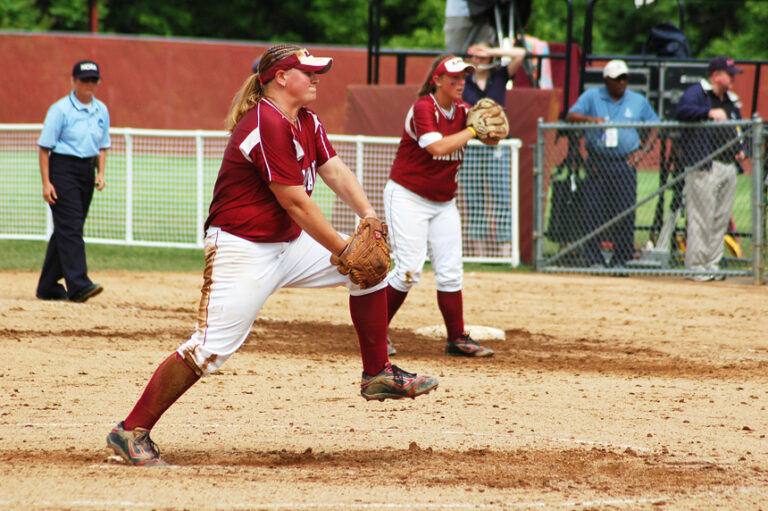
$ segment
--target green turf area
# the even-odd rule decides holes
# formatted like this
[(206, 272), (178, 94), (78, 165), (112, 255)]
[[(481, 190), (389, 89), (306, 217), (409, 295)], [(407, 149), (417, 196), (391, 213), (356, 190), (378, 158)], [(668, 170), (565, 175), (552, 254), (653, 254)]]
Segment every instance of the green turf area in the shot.
[[(186, 244), (197, 244), (201, 235), (198, 219), (206, 218), (221, 158), (204, 158), (202, 172), (202, 197), (198, 198), (198, 179), (197, 162), (194, 156), (176, 156), (160, 154), (139, 154), (132, 157), (132, 187), (129, 200), (126, 154), (116, 152), (108, 156), (106, 174), (107, 187), (94, 193), (85, 228), (85, 237), (121, 241), (127, 239), (127, 217), (129, 208), (132, 212), (131, 239), (138, 241)], [(0, 190), (0, 232), (4, 234), (44, 235), (46, 231), (46, 205), (42, 200), (37, 154), (30, 151), (0, 152), (0, 168), (10, 170), (3, 173), (4, 182)], [(312, 196), (328, 219), (333, 212), (334, 193), (319, 179)]]
[[(745, 233), (752, 233), (752, 175), (739, 175), (737, 181), (736, 197), (733, 208), (733, 216), (737, 231)], [(656, 196), (636, 210), (635, 246), (643, 247), (649, 239), (650, 233), (649, 227), (653, 224), (654, 216), (658, 201), (658, 196)], [(657, 191), (660, 185), (658, 172), (647, 172), (639, 171), (637, 175), (637, 201), (640, 202)], [(556, 254), (560, 246), (544, 236), (543, 241), (543, 253), (545, 257), (550, 257)], [(740, 243), (745, 257), (750, 257), (752, 252), (751, 237), (741, 236)], [(664, 194), (665, 207), (664, 214), (668, 214), (673, 195), (672, 189), (667, 189)], [(551, 186), (545, 213), (544, 227), (545, 233), (548, 225), (551, 203)], [(678, 221), (677, 226), (682, 231), (685, 227), (685, 219), (681, 217)]]
[[(463, 266), (465, 273), (476, 272), (511, 272), (528, 273), (533, 272), (533, 267), (528, 265), (522, 264), (518, 267), (512, 267), (507, 261), (502, 263), (465, 263)], [(425, 270), (431, 271), (431, 267), (428, 262), (425, 266)]]
[[(150, 271), (201, 271), (204, 267), (203, 249), (185, 249), (127, 246), (87, 243), (86, 248), (88, 267), (90, 271), (109, 270)], [(0, 253), (4, 254), (0, 260), (0, 270), (40, 270), (44, 259), (47, 243), (42, 241), (20, 241), (0, 240)]]
[[(204, 267), (203, 251), (199, 249), (184, 249), (128, 246), (87, 243), (86, 247), (89, 271), (110, 270), (147, 271), (202, 271)], [(37, 241), (0, 240), (0, 252), (3, 256), (0, 260), (0, 270), (41, 270), (48, 242)], [(507, 264), (467, 263), (464, 267), (466, 272), (527, 272), (532, 270), (525, 265), (514, 269)], [(427, 263), (424, 270), (431, 271), (431, 267)]]

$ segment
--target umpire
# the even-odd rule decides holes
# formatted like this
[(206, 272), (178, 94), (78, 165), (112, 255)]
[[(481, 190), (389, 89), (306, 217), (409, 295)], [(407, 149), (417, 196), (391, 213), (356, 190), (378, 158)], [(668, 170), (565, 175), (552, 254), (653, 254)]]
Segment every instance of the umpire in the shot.
[[(69, 300), (82, 303), (103, 291), (103, 287), (88, 279), (83, 229), (94, 188), (100, 190), (104, 189), (106, 152), (110, 145), (108, 108), (93, 95), (101, 80), (99, 65), (89, 59), (75, 63), (72, 74), (72, 92), (52, 105), (48, 110), (39, 140), (39, 161), (42, 183), (43, 198), (50, 205), (54, 224), (54, 230), (49, 242), (36, 293), (37, 298), (47, 300)], [(58, 282), (63, 276), (66, 288)]]

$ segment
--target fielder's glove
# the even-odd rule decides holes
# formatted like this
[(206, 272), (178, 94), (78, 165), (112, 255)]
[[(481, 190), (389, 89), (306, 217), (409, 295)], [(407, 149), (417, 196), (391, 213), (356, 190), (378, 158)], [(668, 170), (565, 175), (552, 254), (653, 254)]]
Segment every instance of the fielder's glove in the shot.
[(364, 289), (374, 286), (382, 281), (388, 274), (391, 262), (389, 246), (387, 240), (388, 229), (386, 224), (373, 217), (369, 217), (361, 220), (354, 235), (347, 239), (346, 246), (339, 255), (331, 255), (331, 263), (337, 266), (340, 273), (344, 275), (349, 275), (350, 280)]
[(466, 125), (473, 128), (476, 133), (479, 140), (485, 144), (490, 145), (497, 144), (499, 140), (505, 138), (509, 132), (509, 123), (503, 108), (500, 104), (489, 98), (482, 98), (468, 111)]

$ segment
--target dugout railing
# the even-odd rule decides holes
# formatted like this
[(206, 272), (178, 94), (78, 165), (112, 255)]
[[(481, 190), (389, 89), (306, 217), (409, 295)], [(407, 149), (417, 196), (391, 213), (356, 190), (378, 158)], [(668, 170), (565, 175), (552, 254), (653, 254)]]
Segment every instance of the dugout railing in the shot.
[[(605, 123), (599, 124), (545, 123), (540, 119), (535, 153), (534, 248), (535, 269), (546, 272), (569, 272), (614, 275), (674, 275), (692, 277), (706, 274), (721, 278), (732, 276), (752, 276), (756, 282), (762, 283), (765, 264), (765, 209), (766, 137), (762, 119), (756, 117), (751, 120), (695, 123), (660, 122), (654, 123)], [(741, 149), (745, 150), (747, 159), (739, 165), (729, 226), (723, 240), (724, 255), (717, 270), (703, 272), (686, 269), (684, 262), (687, 244), (685, 180), (694, 172), (710, 172), (712, 162), (734, 162), (733, 154)], [(585, 184), (586, 172), (619, 172), (615, 159), (596, 150), (590, 155), (587, 150), (587, 139), (597, 147), (619, 134), (619, 130), (636, 130), (640, 137), (651, 136), (653, 141), (649, 152), (635, 165), (636, 188), (634, 192), (618, 188), (604, 190), (604, 200), (596, 202)], [(618, 258), (621, 234), (631, 228), (631, 253)], [(625, 195), (624, 206), (618, 205), (621, 195)], [(633, 194), (627, 204), (627, 193)]]
[[(222, 131), (110, 128), (112, 146), (108, 153), (105, 190), (95, 193), (85, 227), (85, 240), (90, 243), (189, 248), (202, 248), (204, 223), (228, 134)], [(469, 142), (476, 155), (464, 167), (475, 166), (472, 181), (460, 180), (457, 203), (461, 212), (465, 244), (464, 260), (468, 262), (501, 263), (516, 266), (520, 265), (518, 185), (520, 139), (507, 139), (495, 150), (488, 150), (477, 141)], [(42, 199), (37, 144), (42, 124), (0, 124), (0, 239), (47, 240), (53, 228), (49, 207)], [(383, 192), (400, 138), (347, 135), (328, 135), (339, 155), (356, 174), (376, 210), (383, 216)], [(337, 230), (352, 233), (357, 220), (354, 215), (319, 179), (312, 197)], [(504, 185), (510, 188), (499, 194), (487, 176), (486, 168), (498, 168), (499, 158), (506, 162)], [(501, 210), (511, 219), (500, 225), (495, 219)], [(483, 240), (470, 239), (469, 228), (483, 233)], [(468, 208), (466, 189), (471, 189), (471, 208)]]

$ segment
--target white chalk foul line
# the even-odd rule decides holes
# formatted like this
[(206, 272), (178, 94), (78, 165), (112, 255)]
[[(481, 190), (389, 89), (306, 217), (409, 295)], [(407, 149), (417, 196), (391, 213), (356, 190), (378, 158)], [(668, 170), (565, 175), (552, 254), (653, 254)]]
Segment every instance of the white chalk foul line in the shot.
[[(656, 498), (624, 499), (614, 499), (583, 501), (553, 502), (534, 501), (524, 502), (504, 502), (495, 500), (488, 503), (451, 503), (417, 502), (411, 501), (400, 503), (387, 502), (375, 503), (325, 502), (321, 503), (303, 502), (244, 503), (229, 504), (218, 509), (245, 510), (260, 509), (290, 510), (333, 509), (358, 509), (365, 510), (388, 509), (459, 509), (542, 508), (588, 506), (629, 506), (668, 501), (666, 496)], [(62, 501), (49, 500), (39, 501), (31, 501), (0, 499), (0, 505), (4, 507), (45, 508), (63, 507), (70, 508), (114, 508), (118, 507), (137, 508), (154, 508), (165, 505), (160, 502), (141, 502), (125, 500), (99, 500), (95, 499)]]
[[(674, 501), (674, 496), (655, 496), (657, 497), (613, 499), (575, 500), (557, 502), (547, 501), (520, 501), (508, 502), (495, 499), (487, 503), (463, 503), (451, 502), (445, 503), (408, 501), (399, 503), (389, 502), (352, 503), (348, 502), (309, 502), (233, 503), (216, 509), (247, 510), (253, 509), (298, 510), (325, 509), (358, 509), (365, 510), (388, 509), (481, 509), (525, 509), (617, 506), (622, 507), (631, 507), (644, 504), (655, 504)], [(117, 507), (140, 508), (154, 508), (165, 505), (160, 502), (146, 502), (114, 499), (43, 500), (28, 501), (19, 499), (0, 499), (0, 507), (22, 507), (26, 509), (59, 507), (76, 508), (113, 508)], [(681, 495), (680, 497), (685, 503), (716, 495), (711, 490), (699, 493)], [(732, 490), (742, 494), (749, 494), (759, 489), (754, 487), (737, 487)]]

